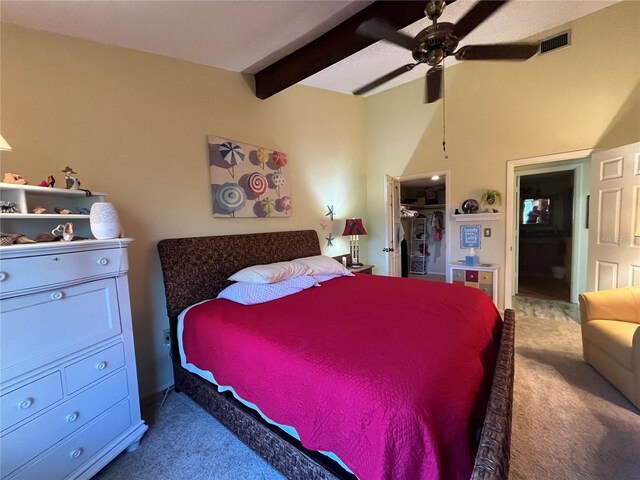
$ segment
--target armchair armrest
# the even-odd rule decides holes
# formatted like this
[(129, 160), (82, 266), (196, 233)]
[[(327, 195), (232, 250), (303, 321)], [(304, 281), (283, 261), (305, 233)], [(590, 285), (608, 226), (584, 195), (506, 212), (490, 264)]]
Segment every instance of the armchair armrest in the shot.
[(581, 322), (585, 323), (591, 320), (611, 320), (624, 321), (634, 323), (640, 323), (640, 287), (625, 287), (622, 288), (592, 292), (585, 292), (579, 296), (581, 316)]

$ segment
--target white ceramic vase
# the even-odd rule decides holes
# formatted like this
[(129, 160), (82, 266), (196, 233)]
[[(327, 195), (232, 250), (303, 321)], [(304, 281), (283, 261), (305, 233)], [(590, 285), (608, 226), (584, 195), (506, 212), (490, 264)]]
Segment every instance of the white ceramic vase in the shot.
[(96, 202), (91, 206), (90, 215), (90, 223), (91, 231), (96, 239), (106, 239), (119, 238), (121, 231), (120, 223), (116, 209), (111, 203), (105, 202)]

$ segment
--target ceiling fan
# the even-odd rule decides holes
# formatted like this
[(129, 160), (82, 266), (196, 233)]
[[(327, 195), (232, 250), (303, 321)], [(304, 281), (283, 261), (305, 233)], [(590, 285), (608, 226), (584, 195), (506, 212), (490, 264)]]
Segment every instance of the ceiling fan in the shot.
[(466, 45), (456, 51), (460, 41), (510, 0), (480, 0), (455, 24), (437, 21), (448, 4), (456, 0), (428, 0), (424, 13), (433, 23), (417, 34), (415, 38), (399, 32), (383, 20), (375, 19), (363, 22), (356, 31), (363, 36), (387, 41), (410, 50), (416, 63), (409, 63), (373, 81), (354, 91), (354, 95), (361, 95), (424, 63), (432, 67), (426, 72), (425, 92), (425, 103), (436, 102), (442, 95), (443, 61), (445, 57), (453, 55), (458, 60), (526, 60), (537, 52), (538, 44), (517, 43), (505, 44)]

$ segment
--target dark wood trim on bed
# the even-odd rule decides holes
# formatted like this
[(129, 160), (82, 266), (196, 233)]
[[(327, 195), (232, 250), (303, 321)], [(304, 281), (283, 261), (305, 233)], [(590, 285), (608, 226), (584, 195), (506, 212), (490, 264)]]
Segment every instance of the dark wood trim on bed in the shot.
[[(305, 449), (300, 442), (265, 421), (256, 413), (244, 406), (229, 393), (219, 393), (215, 385), (183, 369), (180, 364), (176, 331), (178, 315), (188, 306), (214, 297), (230, 283), (227, 279), (231, 274), (250, 265), (263, 264), (321, 254), (318, 237), (314, 230), (162, 240), (158, 245), (166, 293), (167, 309), (170, 321), (174, 367), (175, 388), (189, 396), (267, 461), (288, 478), (297, 480), (336, 479), (351, 479), (356, 478), (326, 456)], [(506, 309), (496, 367), (472, 476), (472, 480), (507, 480), (509, 470), (514, 364), (515, 311)]]
[(515, 340), (515, 310), (507, 309), (504, 314), (504, 319), (498, 356), (492, 382), (491, 390), (473, 470), (472, 480), (507, 480), (509, 475), (511, 431), (513, 396)]

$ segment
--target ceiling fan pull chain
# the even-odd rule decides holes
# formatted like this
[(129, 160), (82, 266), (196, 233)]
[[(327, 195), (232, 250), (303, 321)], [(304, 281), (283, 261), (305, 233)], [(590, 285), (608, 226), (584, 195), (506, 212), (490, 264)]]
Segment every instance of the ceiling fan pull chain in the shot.
[(446, 106), (445, 83), (445, 71), (444, 58), (442, 64), (442, 89), (443, 111), (443, 138), (442, 147), (443, 145), (444, 158), (448, 160), (448, 155), (446, 149)]

